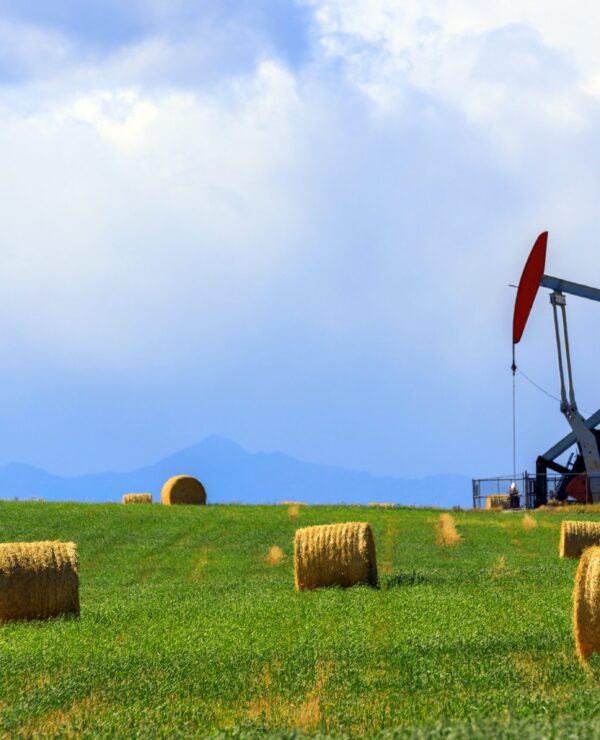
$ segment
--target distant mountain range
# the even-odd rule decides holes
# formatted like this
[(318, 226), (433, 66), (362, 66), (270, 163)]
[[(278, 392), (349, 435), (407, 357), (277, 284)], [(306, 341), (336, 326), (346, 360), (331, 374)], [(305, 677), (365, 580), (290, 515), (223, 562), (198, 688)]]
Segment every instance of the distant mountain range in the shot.
[(454, 506), (471, 507), (471, 483), (469, 478), (459, 475), (436, 475), (414, 480), (389, 477), (377, 477), (365, 472), (350, 471), (339, 467), (302, 462), (281, 453), (250, 453), (228, 439), (212, 436), (195, 445), (175, 453), (152, 465), (128, 472), (89, 474), (72, 477), (57, 476), (26, 464), (12, 463), (0, 467), (0, 498), (21, 500), (39, 497), (49, 501), (112, 502), (120, 501), (124, 492), (151, 492), (158, 501), (163, 483), (172, 475), (187, 474), (198, 477), (206, 487), (209, 503), (230, 503), (267, 504), (285, 500), (300, 501), (313, 504), (367, 504), (371, 502), (388, 502), (407, 505), (449, 507)]

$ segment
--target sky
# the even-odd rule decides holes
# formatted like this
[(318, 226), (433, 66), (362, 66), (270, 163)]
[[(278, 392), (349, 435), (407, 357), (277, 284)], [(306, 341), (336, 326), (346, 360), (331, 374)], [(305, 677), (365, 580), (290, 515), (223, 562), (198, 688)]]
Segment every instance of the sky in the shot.
[[(186, 0), (0, 0), (0, 462), (24, 461), (60, 474), (133, 469), (214, 434), (230, 437), (251, 451), (278, 450), (303, 459), (403, 477), (453, 472), (476, 476), (509, 473), (512, 468), (510, 338), (515, 283), (538, 232), (550, 230), (547, 273), (600, 287), (599, 226), (600, 5), (587, 0), (482, 4), (473, 0), (248, 0), (202, 3)], [(517, 375), (517, 468), (533, 470), (536, 456), (569, 431), (556, 403)], [(568, 301), (577, 397), (584, 411), (600, 407), (598, 327), (600, 306), (574, 297)], [(557, 395), (558, 382), (550, 305), (541, 292), (518, 352), (518, 365), (540, 385)]]

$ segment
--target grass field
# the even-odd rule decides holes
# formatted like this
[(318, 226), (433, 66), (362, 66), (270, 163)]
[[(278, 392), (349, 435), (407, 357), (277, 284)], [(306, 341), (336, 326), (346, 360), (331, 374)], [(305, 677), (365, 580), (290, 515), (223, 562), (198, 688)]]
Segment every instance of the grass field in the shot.
[[(557, 558), (560, 514), (535, 514), (536, 527), (524, 528), (521, 514), (463, 512), (454, 515), (463, 542), (450, 548), (435, 545), (435, 525), (440, 513), (430, 510), (339, 507), (301, 507), (297, 520), (289, 517), (287, 507), (184, 507), (93, 505), (0, 502), (0, 540), (71, 539), (78, 544), (81, 562), (81, 618), (0, 625), (0, 733), (5, 736), (65, 735), (142, 736), (231, 736), (325, 734), (394, 737), (598, 737), (600, 733), (600, 661), (584, 671), (575, 657), (571, 625), (571, 594), (577, 562)], [(381, 588), (333, 589), (301, 593), (293, 592), (292, 537), (297, 526), (354, 520), (371, 522), (375, 533)], [(277, 565), (264, 559), (272, 545), (279, 545), (287, 557)]]

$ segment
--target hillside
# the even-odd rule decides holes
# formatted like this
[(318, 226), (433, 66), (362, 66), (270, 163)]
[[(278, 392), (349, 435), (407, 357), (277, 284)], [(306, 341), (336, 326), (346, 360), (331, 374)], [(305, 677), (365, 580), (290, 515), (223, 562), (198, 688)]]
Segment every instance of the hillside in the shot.
[(280, 453), (249, 453), (230, 440), (213, 436), (191, 447), (171, 455), (150, 466), (129, 472), (92, 474), (73, 477), (60, 477), (24, 464), (11, 464), (0, 467), (0, 498), (29, 499), (39, 497), (52, 501), (107, 502), (121, 500), (122, 493), (148, 491), (158, 497), (164, 481), (173, 475), (185, 473), (196, 476), (204, 482), (211, 502), (274, 503), (280, 500), (298, 500), (310, 503), (335, 504), (366, 504), (372, 501), (388, 501), (406, 505), (471, 507), (471, 479), (457, 475), (432, 476), (415, 480), (373, 476), (365, 472), (349, 471), (338, 467), (306, 463)]
[[(304, 507), (294, 520), (285, 507), (164, 507), (0, 502), (2, 540), (74, 539), (81, 555), (81, 617), (0, 626), (0, 735), (27, 737), (69, 735), (125, 737), (206, 736), (251, 737), (266, 733), (295, 732), (392, 737), (594, 737), (600, 734), (599, 662), (586, 673), (575, 658), (571, 628), (571, 591), (577, 562), (557, 558), (559, 514), (534, 514), (537, 527), (525, 528), (521, 514), (459, 512), (454, 516), (463, 542), (449, 549), (435, 545), (434, 528), (439, 513), (431, 510)], [(374, 526), (381, 587), (294, 593), (291, 540), (298, 525), (366, 519)], [(272, 566), (264, 558), (273, 544), (283, 548), (286, 558)]]

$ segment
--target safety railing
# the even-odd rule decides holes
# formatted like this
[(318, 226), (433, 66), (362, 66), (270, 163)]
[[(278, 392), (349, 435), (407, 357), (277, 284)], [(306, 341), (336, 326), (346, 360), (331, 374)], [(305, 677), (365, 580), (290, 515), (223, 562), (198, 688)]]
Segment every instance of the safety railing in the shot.
[[(547, 474), (538, 478), (534, 475), (525, 472), (515, 477), (507, 475), (472, 480), (473, 508), (494, 508), (505, 509), (534, 508), (544, 503), (552, 504), (553, 500), (564, 500), (568, 502), (581, 503), (592, 502), (592, 487), (600, 486), (600, 481), (576, 473), (558, 474)], [(576, 493), (576, 500), (572, 494)]]

